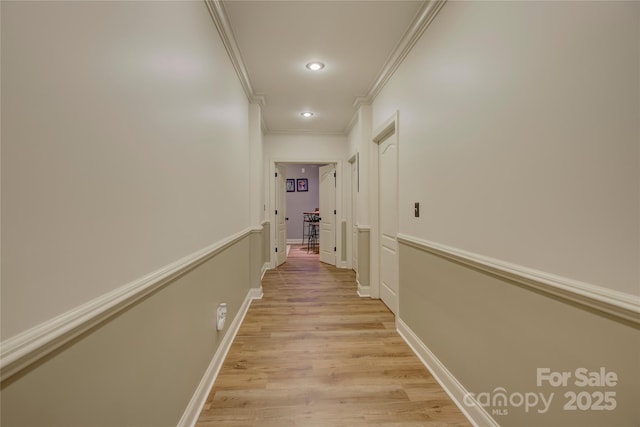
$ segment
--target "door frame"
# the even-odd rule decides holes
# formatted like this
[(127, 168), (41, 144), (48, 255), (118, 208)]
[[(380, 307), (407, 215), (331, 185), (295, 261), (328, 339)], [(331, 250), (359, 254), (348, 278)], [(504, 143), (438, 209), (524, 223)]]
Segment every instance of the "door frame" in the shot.
[[(270, 235), (270, 251), (273, 256), (275, 246), (277, 239), (275, 223), (275, 207), (277, 204), (275, 193), (275, 180), (276, 164), (282, 163), (297, 164), (327, 164), (332, 163), (336, 165), (337, 178), (336, 185), (336, 197), (335, 208), (338, 213), (336, 216), (336, 224), (341, 223), (346, 214), (343, 201), (344, 169), (344, 163), (342, 159), (330, 158), (317, 158), (313, 157), (302, 159), (299, 157), (275, 157), (269, 159), (268, 172), (268, 197), (264, 198), (269, 202), (265, 208), (268, 213), (267, 217), (272, 225)], [(336, 267), (341, 268), (347, 268), (346, 263), (341, 262), (343, 249), (341, 245), (337, 245), (336, 258)], [(336, 243), (341, 242), (342, 236), (341, 227), (336, 226)], [(275, 257), (271, 256), (270, 268), (276, 268), (276, 262)]]
[[(287, 254), (287, 215), (286, 208), (287, 202), (285, 185), (286, 187), (286, 174), (282, 172), (287, 169), (285, 165), (279, 165), (275, 168), (279, 175), (274, 179), (274, 190), (276, 190), (274, 212), (275, 239), (274, 248), (279, 246), (280, 240), (280, 231), (281, 233), (280, 221), (282, 221), (284, 225), (284, 240), (282, 250), (282, 254), (278, 253), (275, 256), (275, 265), (276, 267), (286, 262)], [(278, 205), (279, 194), (277, 193), (276, 183), (281, 180), (285, 184), (281, 190), (284, 203), (284, 207)], [(275, 214), (275, 209), (278, 209), (278, 215)], [(283, 259), (282, 263), (279, 259)]]
[[(379, 214), (380, 205), (379, 188), (380, 173), (379, 162), (379, 145), (389, 137), (395, 138), (395, 141), (398, 152), (398, 162), (400, 151), (398, 133), (399, 110), (396, 110), (392, 115), (374, 130), (371, 142), (370, 161), (372, 179), (370, 185), (370, 216), (371, 222), (370, 245), (370, 293), (372, 298), (380, 299), (380, 253), (379, 248), (380, 244), (379, 233), (380, 235)], [(398, 300), (400, 293), (400, 289), (398, 289)], [(398, 178), (398, 187), (400, 182)]]

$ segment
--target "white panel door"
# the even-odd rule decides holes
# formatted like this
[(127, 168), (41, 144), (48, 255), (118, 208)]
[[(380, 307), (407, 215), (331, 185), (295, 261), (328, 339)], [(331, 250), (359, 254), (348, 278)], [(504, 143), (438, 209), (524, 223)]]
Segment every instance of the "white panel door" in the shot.
[(380, 296), (382, 300), (395, 315), (398, 311), (398, 246), (397, 242), (398, 224), (398, 169), (397, 162), (398, 158), (397, 141), (394, 133), (382, 142), (379, 147), (379, 211), (380, 231), (379, 238), (380, 270)]
[(335, 208), (336, 188), (335, 165), (331, 164), (319, 167), (319, 173), (320, 187), (319, 191), (320, 229), (320, 261), (332, 265), (336, 266), (335, 239), (335, 227), (336, 219)]
[(286, 259), (286, 178), (284, 166), (276, 165), (276, 191), (276, 232), (277, 240), (276, 245), (277, 249), (276, 258), (278, 266), (284, 263)]

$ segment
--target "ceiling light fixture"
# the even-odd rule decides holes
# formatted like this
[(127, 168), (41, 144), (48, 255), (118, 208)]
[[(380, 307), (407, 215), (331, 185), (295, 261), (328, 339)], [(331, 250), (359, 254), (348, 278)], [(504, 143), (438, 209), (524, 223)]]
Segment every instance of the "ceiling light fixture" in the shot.
[(308, 118), (312, 117), (314, 114), (314, 113), (307, 111), (305, 112), (300, 113), (303, 117)]
[(325, 66), (323, 63), (319, 62), (311, 62), (306, 65), (306, 68), (313, 71), (318, 71), (324, 68)]

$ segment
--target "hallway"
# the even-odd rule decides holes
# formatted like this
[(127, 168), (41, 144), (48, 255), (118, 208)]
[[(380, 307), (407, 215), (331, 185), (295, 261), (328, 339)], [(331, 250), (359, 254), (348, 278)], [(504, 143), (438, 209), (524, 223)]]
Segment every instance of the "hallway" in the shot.
[[(0, 235), (0, 424), (4, 427), (193, 427), (199, 425), (409, 425), (470, 423), (481, 426), (640, 427), (640, 200), (640, 1), (447, 1), (437, 0), (251, 1), (203, 0), (199, 1), (0, 1), (1, 50)], [(333, 268), (295, 247), (281, 268), (287, 243), (305, 242), (303, 214), (319, 208), (320, 254)], [(576, 380), (585, 371), (602, 379), (610, 375), (618, 380), (592, 386)], [(533, 407), (523, 396), (553, 396)], [(557, 386), (547, 379), (551, 374), (572, 380)], [(599, 399), (615, 396), (603, 410)], [(336, 168), (321, 175), (319, 164)]]
[(338, 269), (318, 262), (318, 257), (296, 245), (291, 248), (287, 262), (278, 268), (267, 272), (263, 281), (264, 298), (253, 302), (234, 342), (198, 421), (197, 426), (283, 426), (468, 425), (465, 418), (397, 333), (391, 313), (380, 300), (362, 299), (355, 294), (355, 275), (351, 270)]

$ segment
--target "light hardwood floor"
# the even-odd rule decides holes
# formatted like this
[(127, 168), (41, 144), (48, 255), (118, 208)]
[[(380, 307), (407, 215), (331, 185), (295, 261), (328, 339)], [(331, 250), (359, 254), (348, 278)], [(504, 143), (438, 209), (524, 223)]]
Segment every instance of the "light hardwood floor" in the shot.
[(277, 269), (268, 271), (263, 280), (264, 298), (253, 302), (232, 346), (198, 421), (197, 426), (323, 426), (466, 426), (470, 424), (394, 329), (394, 316), (381, 301), (356, 296), (355, 274), (350, 270), (338, 269), (319, 262), (317, 254), (308, 254), (299, 246), (292, 246), (286, 263)]

